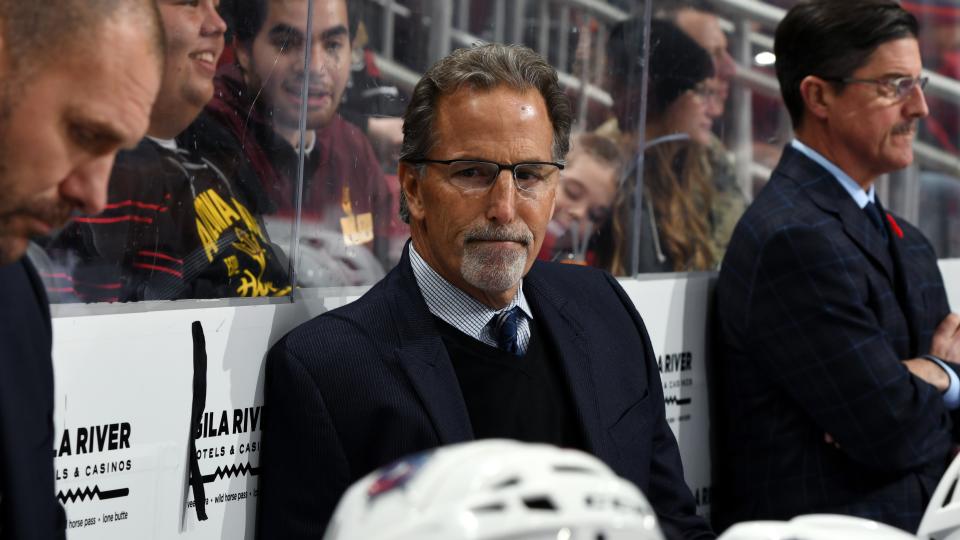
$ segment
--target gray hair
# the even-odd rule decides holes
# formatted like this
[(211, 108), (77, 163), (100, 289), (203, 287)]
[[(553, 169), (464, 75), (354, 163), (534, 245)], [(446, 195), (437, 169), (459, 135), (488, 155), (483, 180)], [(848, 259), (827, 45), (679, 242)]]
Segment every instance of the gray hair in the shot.
[(165, 57), (165, 42), (162, 24), (155, 0), (61, 0), (53, 4), (48, 2), (32, 0), (0, 0), (0, 31), (3, 37), (3, 55), (11, 67), (6, 77), (22, 81), (62, 59), (63, 50), (91, 46), (106, 21), (122, 19), (138, 24), (140, 32), (149, 40), (151, 50), (155, 54), (161, 74)]
[[(571, 106), (559, 83), (556, 70), (534, 51), (521, 45), (479, 44), (471, 47), (457, 50), (439, 61), (428, 70), (416, 85), (404, 115), (403, 132), (404, 136), (399, 160), (406, 161), (426, 158), (436, 143), (433, 127), (436, 115), (436, 105), (441, 96), (452, 94), (465, 85), (488, 91), (502, 85), (518, 90), (536, 89), (544, 99), (553, 130), (553, 158), (561, 161), (569, 149), (569, 138), (572, 121)], [(405, 223), (409, 223), (410, 217), (405, 194), (401, 190), (399, 215)]]

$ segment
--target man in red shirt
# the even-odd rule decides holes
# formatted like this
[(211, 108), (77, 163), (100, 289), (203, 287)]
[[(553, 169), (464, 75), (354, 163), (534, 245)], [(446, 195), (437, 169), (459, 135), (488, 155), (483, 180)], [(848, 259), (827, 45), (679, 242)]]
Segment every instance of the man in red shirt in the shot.
[[(381, 259), (387, 254), (386, 233), (391, 214), (389, 194), (376, 154), (361, 131), (341, 118), (337, 110), (350, 75), (352, 25), (345, 0), (319, 0), (314, 2), (312, 24), (308, 23), (308, 1), (255, 0), (259, 7), (246, 4), (235, 14), (235, 62), (222, 65), (216, 81), (216, 93), (205, 114), (209, 122), (225, 126), (235, 137), (227, 140), (206, 136), (201, 128), (195, 139), (204, 155), (228, 168), (239, 159), (248, 161), (259, 177), (258, 212), (272, 215), (267, 223), (272, 232), (289, 227), (290, 219), (302, 209), (301, 246), (320, 246), (323, 251), (338, 251), (354, 256), (368, 248)], [(302, 194), (298, 196), (301, 141), (304, 153)], [(310, 64), (307, 70), (303, 67), (309, 41)], [(300, 131), (301, 113), (305, 115), (304, 141)], [(382, 275), (382, 268), (373, 273), (375, 279)], [(306, 102), (301, 98), (306, 85)]]

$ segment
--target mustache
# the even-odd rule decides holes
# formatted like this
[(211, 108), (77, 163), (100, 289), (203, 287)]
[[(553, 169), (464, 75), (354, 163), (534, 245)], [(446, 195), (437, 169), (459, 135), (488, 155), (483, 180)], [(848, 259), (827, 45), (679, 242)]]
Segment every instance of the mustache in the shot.
[(532, 233), (529, 228), (524, 225), (519, 224), (515, 227), (485, 223), (481, 225), (476, 226), (465, 232), (464, 238), (466, 243), (477, 241), (503, 241), (516, 242), (526, 246), (532, 244), (534, 239)]
[(917, 120), (910, 120), (912, 121), (905, 122), (898, 125), (893, 128), (892, 133), (894, 135), (901, 135), (910, 133), (915, 132), (917, 128), (918, 122)]
[(313, 93), (317, 92), (328, 93), (332, 93), (333, 89), (332, 84), (326, 76), (313, 74), (306, 75), (299, 73), (285, 80), (286, 85), (294, 89), (301, 89), (306, 79), (309, 92)]

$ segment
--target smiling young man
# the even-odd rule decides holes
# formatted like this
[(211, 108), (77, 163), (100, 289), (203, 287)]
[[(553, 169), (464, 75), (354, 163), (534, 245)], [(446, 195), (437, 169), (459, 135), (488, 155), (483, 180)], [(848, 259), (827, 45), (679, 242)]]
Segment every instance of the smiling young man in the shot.
[(875, 519), (914, 532), (956, 440), (950, 430), (960, 401), (960, 317), (950, 312), (934, 251), (916, 227), (883, 210), (874, 185), (879, 176), (908, 166), (913, 160), (912, 144), (918, 121), (927, 115), (916, 19), (891, 0), (816, 0), (791, 9), (776, 32), (777, 75), (796, 133), (770, 180), (739, 223), (722, 266), (716, 293), (720, 319), (716, 424), (719, 445), (714, 513), (719, 529), (743, 519), (786, 519), (802, 513), (843, 513)]
[(153, 0), (124, 0), (108, 1), (66, 0), (53, 7), (48, 3), (0, 0), (0, 193), (0, 349), (0, 537), (44, 540), (64, 537), (65, 516), (54, 495), (53, 446), (53, 415), (54, 403), (49, 310), (42, 285), (30, 262), (23, 256), (31, 240), (63, 225), (74, 212), (95, 213), (104, 207), (108, 174), (118, 149), (135, 145), (147, 129), (150, 109), (159, 87), (163, 54), (161, 34)]
[[(364, 247), (385, 258), (387, 245), (385, 236), (389, 222), (389, 193), (379, 162), (364, 133), (336, 113), (350, 75), (352, 33), (356, 26), (349, 14), (347, 0), (313, 0), (313, 21), (308, 21), (308, 0), (249, 0), (236, 3), (234, 62), (223, 65), (216, 81), (217, 91), (202, 124), (225, 128), (233, 135), (226, 139), (201, 133), (195, 138), (205, 156), (228, 169), (240, 160), (249, 163), (259, 178), (257, 211), (270, 215), (271, 222), (288, 226), (297, 208), (301, 112), (305, 117), (305, 130), (301, 240), (324, 244), (326, 250), (342, 254)], [(310, 65), (304, 65), (309, 43)], [(305, 84), (307, 92), (306, 102), (301, 99)], [(344, 273), (359, 273), (355, 268)]]
[(590, 451), (645, 491), (670, 538), (711, 538), (708, 526), (694, 514), (693, 499), (684, 481), (676, 442), (666, 422), (658, 366), (641, 318), (611, 275), (592, 269), (534, 261), (554, 209), (556, 186), (568, 147), (571, 112), (553, 68), (528, 48), (490, 44), (456, 51), (430, 68), (415, 89), (404, 118), (404, 141), (399, 169), (403, 191), (400, 214), (411, 226), (411, 238), (398, 265), (360, 300), (308, 322), (286, 336), (269, 352), (265, 398), (271, 410), (271, 429), (265, 433), (259, 530), (261, 538), (314, 538), (321, 534), (342, 492), (357, 478), (406, 454), (469, 439), (506, 438), (548, 443)]
[[(121, 153), (113, 170), (106, 209), (101, 215), (79, 218), (50, 244), (47, 252), (69, 270), (69, 274), (52, 274), (53, 290), (69, 290), (82, 301), (125, 301), (231, 297), (280, 296), (290, 292), (285, 261), (269, 242), (264, 225), (252, 209), (250, 193), (243, 188), (257, 181), (251, 169), (222, 169), (200, 155), (195, 148), (177, 141), (213, 96), (216, 64), (224, 47), (225, 24), (218, 12), (217, 0), (186, 2), (179, 0), (157, 0), (166, 36), (166, 66), (159, 95), (151, 113), (148, 135), (135, 150)], [(224, 131), (218, 137), (227, 139), (231, 135)]]

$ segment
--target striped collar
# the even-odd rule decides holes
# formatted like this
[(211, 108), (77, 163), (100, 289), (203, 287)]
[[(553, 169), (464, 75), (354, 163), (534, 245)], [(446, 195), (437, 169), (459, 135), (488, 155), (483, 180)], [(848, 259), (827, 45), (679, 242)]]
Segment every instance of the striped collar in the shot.
[(439, 275), (418, 253), (411, 242), (409, 246), (410, 262), (417, 284), (430, 312), (435, 316), (467, 335), (496, 348), (497, 342), (491, 332), (490, 321), (495, 316), (518, 305), (526, 316), (521, 319), (518, 328), (520, 347), (522, 353), (526, 351), (530, 337), (530, 321), (534, 317), (523, 293), (522, 279), (515, 296), (507, 306), (499, 310), (495, 310), (481, 303)]

